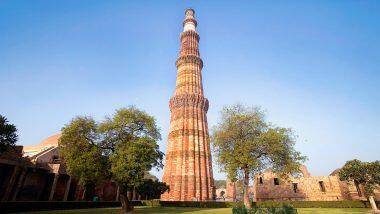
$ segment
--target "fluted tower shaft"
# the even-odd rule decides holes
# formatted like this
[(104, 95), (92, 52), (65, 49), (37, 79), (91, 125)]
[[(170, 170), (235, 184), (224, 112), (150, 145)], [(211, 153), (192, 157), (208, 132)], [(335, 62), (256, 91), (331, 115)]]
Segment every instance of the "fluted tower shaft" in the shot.
[(170, 191), (161, 195), (161, 200), (187, 201), (194, 200), (199, 200), (203, 201), (212, 199), (214, 189), (212, 169), (212, 165), (208, 127), (206, 114), (209, 106), (208, 100), (204, 97), (202, 81), (202, 72), (203, 63), (199, 53), (199, 36), (196, 30), (197, 22), (194, 17), (194, 10), (188, 8), (185, 13), (185, 19), (183, 22), (184, 29), (180, 36), (180, 47), (179, 56), (176, 62), (177, 72), (176, 88), (173, 97), (169, 100), (169, 105), (171, 113), (169, 134), (167, 143), (166, 160), (164, 170), (163, 179), (170, 187)]

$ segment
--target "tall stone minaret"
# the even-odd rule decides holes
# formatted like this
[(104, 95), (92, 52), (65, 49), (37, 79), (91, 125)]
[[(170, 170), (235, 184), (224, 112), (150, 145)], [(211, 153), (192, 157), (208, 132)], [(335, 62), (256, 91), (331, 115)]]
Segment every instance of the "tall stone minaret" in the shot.
[(207, 120), (206, 114), (209, 104), (203, 93), (202, 78), (202, 72), (203, 63), (199, 53), (199, 36), (196, 30), (197, 22), (194, 17), (195, 12), (192, 8), (185, 11), (185, 19), (183, 22), (183, 31), (180, 36), (181, 45), (178, 59), (176, 60), (177, 74), (176, 87), (173, 97), (169, 100), (169, 105), (171, 113), (169, 134), (168, 138), (166, 154), (166, 159), (163, 176), (163, 182), (166, 182), (170, 187), (170, 191), (165, 193), (161, 196), (161, 200), (187, 201), (194, 200), (204, 201), (212, 199), (214, 189), (211, 154)]

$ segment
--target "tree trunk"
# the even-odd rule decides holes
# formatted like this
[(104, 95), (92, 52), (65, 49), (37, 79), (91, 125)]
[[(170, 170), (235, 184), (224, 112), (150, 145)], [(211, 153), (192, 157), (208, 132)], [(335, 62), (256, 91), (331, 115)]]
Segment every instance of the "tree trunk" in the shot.
[(129, 202), (128, 197), (125, 196), (124, 193), (122, 194), (120, 194), (120, 200), (122, 204), (122, 208), (121, 213), (124, 214), (128, 214), (133, 213), (133, 206), (131, 206)]
[(244, 179), (243, 183), (244, 193), (244, 204), (246, 208), (250, 208), (252, 207), (249, 199), (249, 174), (248, 170), (245, 170), (244, 173)]
[(82, 195), (81, 200), (85, 201), (86, 200), (85, 195), (86, 197), (86, 189), (88, 188), (82, 187), (84, 188), (83, 191)]
[(377, 209), (376, 203), (373, 196), (369, 196), (368, 199), (370, 203), (373, 213), (380, 213), (380, 210)]

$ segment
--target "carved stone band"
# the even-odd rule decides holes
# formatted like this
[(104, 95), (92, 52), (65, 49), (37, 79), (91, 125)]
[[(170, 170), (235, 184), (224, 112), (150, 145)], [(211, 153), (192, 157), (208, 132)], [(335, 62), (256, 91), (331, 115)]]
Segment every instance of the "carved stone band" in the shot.
[(174, 138), (185, 136), (194, 136), (199, 138), (197, 139), (205, 138), (203, 139), (208, 140), (209, 138), (209, 136), (207, 132), (208, 131), (196, 129), (181, 129), (179, 130), (174, 130), (170, 132), (168, 138), (171, 140), (177, 140)]
[(197, 24), (197, 21), (193, 18), (187, 18), (183, 21), (183, 25), (184, 27), (186, 23), (189, 22), (193, 22), (196, 28)]
[(185, 94), (181, 95), (177, 95), (171, 98), (169, 102), (169, 106), (171, 110), (175, 108), (186, 107), (186, 106), (193, 107), (198, 107), (203, 109), (207, 112), (208, 111), (209, 103), (207, 99), (200, 95), (194, 94)]
[(191, 63), (200, 65), (200, 69), (204, 68), (203, 67), (203, 62), (201, 58), (197, 56), (193, 55), (185, 55), (187, 56), (182, 56), (178, 58), (176, 62), (176, 66), (177, 68), (183, 64), (186, 63)]

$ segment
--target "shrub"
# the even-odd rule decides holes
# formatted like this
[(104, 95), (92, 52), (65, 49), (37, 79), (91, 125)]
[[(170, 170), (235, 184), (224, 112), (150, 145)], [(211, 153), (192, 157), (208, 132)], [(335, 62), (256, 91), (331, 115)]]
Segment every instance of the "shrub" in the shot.
[(233, 211), (233, 214), (297, 214), (297, 210), (291, 206), (285, 205), (282, 207), (254, 207), (250, 209), (248, 209), (244, 207), (234, 207), (232, 211)]
[[(265, 201), (263, 202), (253, 202), (253, 206), (258, 207), (277, 207), (290, 206), (296, 208), (361, 208), (370, 207), (368, 203), (363, 201)], [(243, 207), (243, 202), (222, 202), (216, 201), (218, 202), (212, 201), (205, 202), (191, 201), (160, 201), (159, 204), (164, 207), (168, 206), (173, 207), (186, 207), (209, 208), (216, 208), (239, 207)]]
[(158, 207), (161, 206), (160, 201), (159, 199), (155, 199), (151, 200), (142, 200), (141, 202), (142, 206)]
[(366, 204), (362, 201), (285, 201), (281, 202), (275, 201), (267, 201), (263, 202), (258, 202), (254, 203), (253, 202), (254, 206), (261, 207), (281, 207), (285, 205), (289, 205), (296, 208), (365, 208)]
[(206, 201), (202, 202), (198, 201), (160, 201), (160, 205), (164, 207), (187, 207), (206, 208), (223, 208), (232, 207), (236, 206), (236, 203), (232, 202), (224, 202)]
[[(253, 207), (263, 207), (267, 208), (278, 207), (290, 206), (296, 208), (366, 208), (370, 207), (369, 203), (364, 201), (266, 201), (262, 202), (252, 202)], [(168, 207), (184, 207), (207, 208), (231, 208), (236, 207), (240, 208), (244, 206), (242, 202), (212, 201), (207, 201), (203, 202), (197, 201), (160, 201), (158, 198), (153, 200), (142, 200), (139, 205), (138, 201), (132, 201), (137, 204), (134, 206), (151, 206), (155, 207), (159, 206)]]

